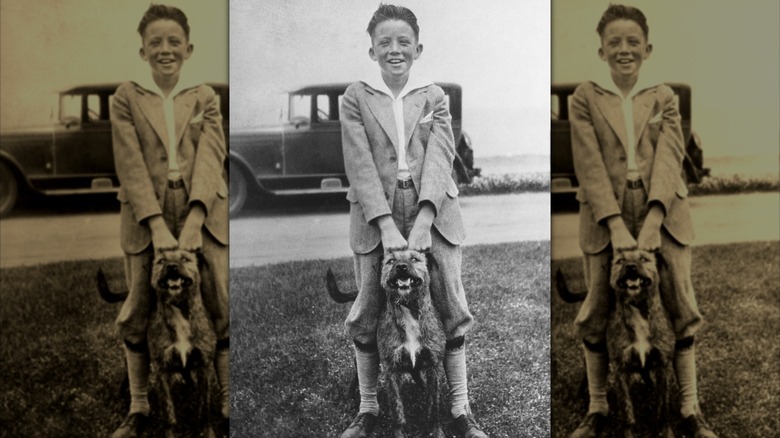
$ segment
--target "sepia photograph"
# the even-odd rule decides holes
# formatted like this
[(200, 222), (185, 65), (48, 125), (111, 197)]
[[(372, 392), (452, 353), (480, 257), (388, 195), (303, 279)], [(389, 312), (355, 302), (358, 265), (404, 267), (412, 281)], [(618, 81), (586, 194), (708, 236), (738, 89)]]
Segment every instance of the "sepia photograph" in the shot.
[(552, 241), (551, 424), (553, 437), (631, 436), (739, 437), (773, 437), (780, 428), (776, 413), (780, 408), (780, 371), (777, 360), (780, 349), (780, 125), (779, 11), (777, 2), (720, 3), (706, 2), (638, 1), (621, 4), (552, 0), (551, 167)]
[(543, 1), (474, 3), (463, 1), (370, 2), (350, 0), (320, 2), (246, 1), (230, 2), (230, 58), (231, 110), (230, 155), (231, 219), (232, 431), (239, 436), (342, 436), (532, 437), (549, 435), (549, 147), (546, 88), (549, 83), (549, 2)]
[(227, 168), (228, 96), (228, 2), (153, 4), (149, 2), (48, 1), (28, 2), (4, 0), (0, 3), (1, 31), (0, 80), (0, 371), (0, 436), (229, 436), (229, 374), (228, 223), (229, 201)]

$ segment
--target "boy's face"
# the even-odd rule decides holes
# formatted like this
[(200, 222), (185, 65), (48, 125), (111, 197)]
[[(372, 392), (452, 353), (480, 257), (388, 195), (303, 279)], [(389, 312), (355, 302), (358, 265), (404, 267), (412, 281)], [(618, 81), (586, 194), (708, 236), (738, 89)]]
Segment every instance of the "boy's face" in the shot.
[(628, 79), (637, 77), (643, 61), (649, 57), (652, 50), (652, 45), (648, 44), (642, 28), (635, 21), (624, 19), (618, 19), (607, 24), (601, 37), (601, 47), (598, 52), (600, 58), (608, 63), (613, 79)]
[(193, 46), (189, 42), (183, 29), (176, 21), (165, 19), (150, 22), (144, 32), (142, 41), (143, 45), (139, 52), (142, 59), (148, 62), (152, 70), (153, 77), (157, 80), (164, 79), (178, 78), (182, 65), (190, 56), (193, 50)]
[(414, 60), (418, 59), (424, 47), (418, 43), (413, 30), (409, 24), (401, 20), (387, 20), (377, 24), (372, 37), (372, 46), (369, 51), (371, 59), (378, 62), (384, 79), (407, 79)]

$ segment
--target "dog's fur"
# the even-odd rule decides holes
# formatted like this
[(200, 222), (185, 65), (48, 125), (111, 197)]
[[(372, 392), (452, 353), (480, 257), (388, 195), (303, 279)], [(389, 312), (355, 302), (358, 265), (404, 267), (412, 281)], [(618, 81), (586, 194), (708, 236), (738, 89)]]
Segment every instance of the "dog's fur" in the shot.
[[(377, 330), (377, 340), (382, 368), (382, 380), (391, 402), (395, 437), (404, 437), (403, 429), (406, 423), (401, 388), (405, 376), (410, 376), (413, 381), (426, 390), (428, 413), (434, 437), (443, 438), (440, 415), (442, 366), (445, 347), (445, 338), (441, 322), (431, 300), (429, 286), (430, 282), (429, 271), (436, 268), (435, 261), (431, 255), (409, 250), (392, 252), (383, 257), (379, 266), (381, 286), (385, 293), (385, 306)], [(326, 282), (329, 295), (338, 303), (348, 302), (357, 298), (357, 292), (340, 293), (333, 272), (328, 270)]]
[[(193, 253), (181, 249), (156, 253), (153, 261), (151, 281), (155, 296), (151, 303), (151, 313), (147, 334), (151, 364), (151, 382), (159, 398), (162, 418), (166, 421), (166, 437), (187, 435), (211, 437), (215, 435), (209, 421), (211, 388), (215, 384), (213, 366), (216, 338), (202, 302), (199, 270), (202, 260)], [(101, 297), (108, 302), (118, 302), (126, 298), (127, 292), (112, 293), (103, 273), (98, 271), (98, 287)]]
[[(606, 335), (613, 379), (622, 409), (625, 437), (644, 436), (673, 436), (669, 419), (671, 385), (674, 378), (673, 366), (674, 336), (669, 318), (661, 302), (659, 285), (668, 274), (668, 269), (660, 256), (641, 250), (617, 252), (612, 259), (610, 275), (611, 311)], [(558, 271), (556, 275), (556, 284), (560, 297), (567, 302), (583, 301), (587, 292), (574, 293), (569, 291), (562, 273)]]

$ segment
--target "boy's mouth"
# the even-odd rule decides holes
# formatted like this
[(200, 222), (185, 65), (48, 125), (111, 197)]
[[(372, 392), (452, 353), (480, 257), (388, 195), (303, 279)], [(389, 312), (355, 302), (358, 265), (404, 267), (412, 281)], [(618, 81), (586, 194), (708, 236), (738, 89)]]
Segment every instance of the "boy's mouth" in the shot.
[(389, 64), (397, 65), (402, 63), (405, 62), (404, 60), (400, 59), (392, 59), (387, 61), (388, 65)]

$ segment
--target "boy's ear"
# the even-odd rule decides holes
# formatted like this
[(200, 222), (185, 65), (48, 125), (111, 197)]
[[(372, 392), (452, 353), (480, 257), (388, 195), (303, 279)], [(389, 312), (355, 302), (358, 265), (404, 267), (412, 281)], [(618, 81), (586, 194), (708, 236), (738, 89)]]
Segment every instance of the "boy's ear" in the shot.
[(187, 59), (190, 57), (194, 50), (194, 45), (192, 44), (188, 44), (187, 51), (185, 55), (185, 59)]
[(142, 46), (139, 50), (139, 55), (143, 61), (148, 61), (148, 58), (143, 47)]
[(414, 59), (416, 60), (419, 58), (423, 50), (423, 45), (421, 44), (417, 44)]
[(373, 48), (372, 46), (370, 49), (369, 47), (369, 54), (370, 58), (374, 61), (377, 61), (377, 58)]
[(603, 49), (603, 48), (600, 47), (598, 50), (598, 54), (599, 58), (603, 61), (606, 61), (606, 55)]
[(650, 58), (649, 57), (652, 52), (653, 47), (652, 44), (648, 43), (646, 46), (646, 51), (644, 57), (644, 59)]

